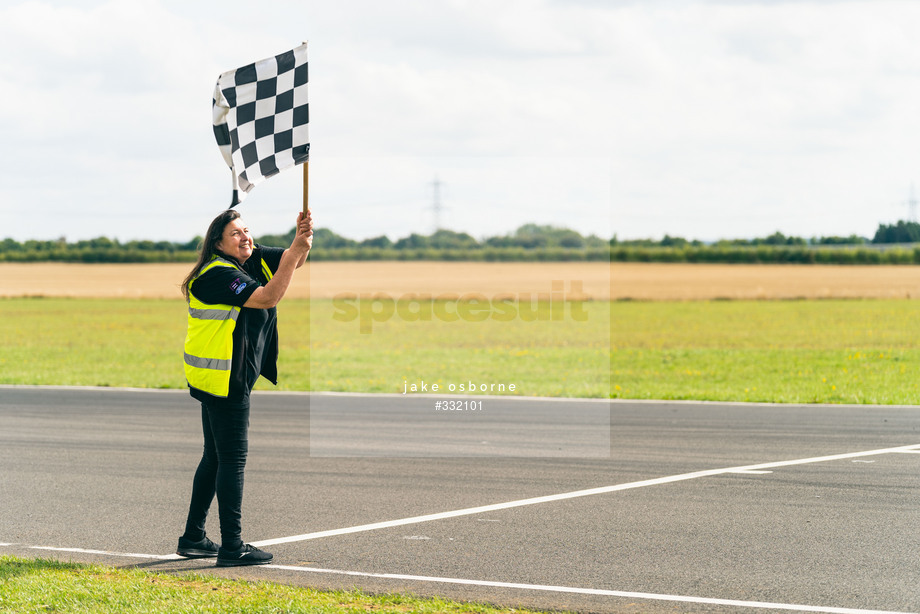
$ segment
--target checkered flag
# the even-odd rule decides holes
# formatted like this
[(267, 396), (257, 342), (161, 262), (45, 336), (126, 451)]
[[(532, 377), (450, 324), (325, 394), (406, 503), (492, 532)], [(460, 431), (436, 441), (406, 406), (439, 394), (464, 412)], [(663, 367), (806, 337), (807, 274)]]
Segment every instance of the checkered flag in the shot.
[(240, 203), (255, 185), (285, 169), (308, 160), (309, 154), (307, 82), (308, 78), (307, 46), (304, 44), (288, 52), (221, 74), (217, 82), (212, 103), (214, 133), (222, 155), (232, 171), (233, 187), (232, 207)]

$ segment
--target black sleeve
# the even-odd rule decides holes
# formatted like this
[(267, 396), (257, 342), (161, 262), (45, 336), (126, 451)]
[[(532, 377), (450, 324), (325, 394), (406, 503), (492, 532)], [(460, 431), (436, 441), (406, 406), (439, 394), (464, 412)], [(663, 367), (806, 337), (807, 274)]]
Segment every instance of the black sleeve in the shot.
[(286, 250), (283, 248), (260, 246), (256, 246), (260, 250), (261, 256), (269, 267), (273, 274), (276, 273), (280, 265), (281, 259), (283, 254)]
[(215, 266), (203, 274), (192, 283), (191, 290), (192, 294), (201, 301), (210, 304), (225, 304), (242, 307), (255, 290), (261, 286), (260, 282), (239, 269), (223, 266)]

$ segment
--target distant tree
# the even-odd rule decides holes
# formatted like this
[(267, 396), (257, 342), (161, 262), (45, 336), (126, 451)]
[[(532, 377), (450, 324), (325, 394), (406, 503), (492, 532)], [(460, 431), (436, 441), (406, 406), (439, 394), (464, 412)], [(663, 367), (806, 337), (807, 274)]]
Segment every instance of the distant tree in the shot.
[(809, 242), (816, 245), (862, 245), (870, 242), (867, 238), (852, 234), (846, 237), (838, 236), (823, 236), (819, 238), (814, 238)]
[(486, 238), (483, 243), (486, 247), (505, 248), (517, 246), (514, 238), (508, 235), (503, 236), (495, 236)]
[(874, 244), (897, 243), (909, 243), (920, 242), (920, 226), (917, 222), (900, 220), (895, 225), (890, 225), (880, 224), (871, 242)]
[(460, 233), (443, 229), (439, 229), (433, 234), (428, 239), (429, 246), (434, 248), (449, 249), (477, 248), (480, 247), (479, 242), (467, 233)]
[[(603, 248), (608, 246), (608, 241), (593, 234), (592, 234), (584, 238), (586, 248)], [(610, 246), (614, 243), (609, 243)]]
[(361, 247), (384, 248), (389, 248), (393, 246), (393, 242), (385, 235), (382, 235), (377, 237), (365, 239), (360, 244)]
[(579, 233), (573, 230), (567, 229), (559, 229), (551, 240), (551, 244), (555, 243), (561, 247), (581, 249), (586, 247), (586, 242), (583, 236)]
[(586, 247), (586, 240), (580, 233), (571, 229), (549, 225), (525, 224), (517, 229), (513, 235), (513, 245), (529, 249), (549, 247), (560, 247), (581, 249)]
[(203, 242), (203, 237), (199, 235), (187, 242), (183, 244), (178, 244), (178, 249), (189, 251), (197, 251), (199, 245)]
[[(355, 247), (359, 244), (355, 240), (346, 238), (326, 228), (314, 229), (314, 244), (328, 248)], [(288, 243), (285, 247), (293, 240), (293, 236), (294, 229), (292, 229)]]
[(551, 225), (540, 225), (532, 223), (528, 223), (518, 227), (514, 233), (514, 236), (520, 237), (538, 235), (549, 235), (559, 229)]
[(413, 233), (410, 236), (402, 238), (396, 241), (394, 245), (394, 249), (420, 249), (429, 247), (429, 238), (425, 236)]
[(616, 244), (622, 246), (635, 247), (652, 247), (659, 246), (660, 242), (655, 241), (651, 239), (632, 239), (628, 240), (619, 240)]
[(778, 231), (762, 239), (755, 239), (751, 244), (758, 245), (790, 246), (799, 245), (806, 245), (807, 243), (804, 238), (787, 236)]
[(679, 237), (672, 237), (666, 234), (661, 241), (660, 244), (663, 247), (685, 247), (688, 243), (686, 239)]
[[(314, 245), (321, 245), (326, 248), (354, 247), (358, 245), (357, 241), (343, 237), (326, 228), (314, 229)], [(289, 247), (296, 233), (296, 228), (292, 227), (288, 232), (282, 235), (263, 235), (255, 239), (255, 242), (262, 245), (273, 247), (281, 247), (285, 248)]]
[[(285, 248), (289, 247), (295, 235), (296, 229), (292, 227), (291, 230), (284, 234), (271, 234), (263, 235), (254, 238), (255, 243), (269, 247), (276, 247)], [(317, 231), (314, 231), (314, 238), (315, 236)]]
[(784, 234), (778, 231), (773, 234), (768, 236), (761, 240), (755, 240), (755, 243), (770, 245), (786, 245), (786, 238)]
[(8, 252), (21, 251), (23, 247), (20, 243), (16, 241), (11, 238), (5, 238), (0, 244), (0, 252)]
[(543, 226), (535, 224), (525, 224), (517, 229), (513, 234), (513, 241), (512, 245), (530, 249), (546, 247), (550, 244), (550, 236), (555, 229), (551, 226)]
[(86, 241), (82, 241), (78, 242), (78, 245), (97, 249), (102, 248), (113, 248), (118, 246), (118, 242), (106, 237), (100, 237)]

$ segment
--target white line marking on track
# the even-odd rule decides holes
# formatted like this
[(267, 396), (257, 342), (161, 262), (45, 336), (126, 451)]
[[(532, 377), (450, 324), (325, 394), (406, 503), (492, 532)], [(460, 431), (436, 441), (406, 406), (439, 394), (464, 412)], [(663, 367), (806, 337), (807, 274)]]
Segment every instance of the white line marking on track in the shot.
[[(920, 453), (920, 444), (875, 450), (701, 471), (648, 480), (485, 506), (340, 529), (252, 543), (258, 546), (299, 541), (460, 516), (546, 502), (555, 501), (725, 474), (742, 473), (771, 473), (765, 469), (897, 453)], [(321, 573), (363, 577), (529, 590), (689, 603), (835, 614), (908, 614), (903, 612), (764, 602), (611, 590), (528, 584), (400, 574), (387, 574), (281, 565), (266, 565), (262, 568), (267, 568), (306, 573)], [(178, 555), (159, 555), (135, 553), (122, 553), (91, 549), (38, 546), (29, 546), (29, 549), (160, 560), (182, 560)], [(0, 543), (0, 546), (15, 546), (11, 543)]]
[(184, 558), (175, 554), (169, 555), (157, 555), (137, 553), (122, 553), (99, 550), (76, 548), (53, 547), (41, 546), (29, 546), (29, 549), (63, 552), (67, 552), (102, 555), (108, 556), (165, 560), (178, 560)]
[[(113, 392), (163, 393), (188, 395), (187, 388), (171, 389), (94, 386), (44, 385), (0, 384), (0, 389), (42, 390)], [(258, 390), (253, 393), (258, 396), (299, 396), (303, 397), (320, 396), (328, 396), (374, 398), (385, 397), (405, 399), (407, 395), (403, 393), (375, 393), (324, 391), (294, 391)], [(603, 398), (563, 397), (548, 397), (508, 395), (482, 395), (476, 394), (476, 399), (487, 399), (530, 402), (535, 401), (566, 402), (611, 403), (615, 399)], [(413, 395), (421, 399), (426, 397), (434, 399), (446, 397), (469, 398), (470, 394), (458, 394), (421, 394)]]
[(350, 576), (455, 584), (500, 588), (581, 594), (651, 600), (770, 609), (826, 613), (831, 614), (907, 614), (902, 612), (791, 604), (699, 597), (597, 589), (487, 581), (453, 578), (359, 572), (271, 564), (263, 566), (267, 568), (310, 573), (336, 574)]
[(725, 473), (736, 474), (753, 475), (772, 474), (774, 471), (764, 470), (736, 470), (732, 471), (729, 471)]
[[(476, 394), (475, 399), (508, 400), (518, 400), (530, 402), (535, 401), (560, 401), (564, 402), (611, 403), (612, 399), (606, 398), (562, 397), (550, 397), (506, 395), (484, 395)], [(324, 391), (299, 392), (285, 391), (255, 391), (259, 394), (297, 394), (314, 396), (347, 397), (378, 398), (382, 397), (389, 398), (405, 398), (410, 395), (403, 393), (374, 393), (352, 392)], [(449, 393), (445, 394), (439, 393), (423, 394), (417, 394), (415, 398), (426, 399), (434, 399), (446, 397), (453, 398), (470, 398), (470, 394)]]
[(251, 542), (254, 546), (259, 547), (324, 538), (328, 537), (375, 530), (483, 513), (531, 505), (615, 492), (637, 488), (660, 485), (718, 475), (743, 472), (747, 473), (782, 467), (833, 461), (920, 449), (920, 444), (906, 446), (825, 456), (700, 471), (628, 483), (488, 505), (387, 521)]
[[(271, 564), (259, 567), (263, 569), (274, 569), (307, 573), (315, 573), (361, 577), (488, 587), (588, 595), (715, 605), (836, 614), (910, 614), (905, 612), (791, 604), (650, 593), (547, 585), (540, 585), (443, 577), (436, 577), (401, 574), (388, 574)], [(134, 553), (122, 553), (91, 549), (29, 546), (30, 549), (91, 554), (115, 557), (141, 558), (159, 560), (182, 560), (178, 555), (161, 555)], [(16, 545), (9, 543), (0, 543), (0, 547)]]

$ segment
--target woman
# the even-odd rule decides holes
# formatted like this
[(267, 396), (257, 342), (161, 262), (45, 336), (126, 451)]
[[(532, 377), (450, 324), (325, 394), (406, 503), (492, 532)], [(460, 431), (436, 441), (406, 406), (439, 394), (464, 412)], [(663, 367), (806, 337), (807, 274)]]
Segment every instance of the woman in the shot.
[[(303, 265), (312, 246), (312, 218), (298, 213), (295, 236), (288, 250), (254, 245), (250, 232), (237, 211), (226, 210), (213, 220), (202, 243), (198, 261), (184, 281), (182, 291), (189, 305), (188, 332), (185, 343), (185, 371), (191, 396), (201, 402), (204, 452), (195, 474), (185, 532), (178, 542), (177, 555), (189, 558), (217, 557), (217, 566), (257, 565), (271, 562), (272, 555), (243, 542), (241, 538), (241, 509), (244, 470), (248, 449), (250, 393), (259, 375), (277, 384), (278, 338), (275, 307), (289, 287), (295, 270)], [(220, 548), (205, 535), (205, 521), (215, 493), (218, 501), (221, 541)]]

